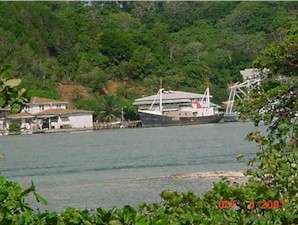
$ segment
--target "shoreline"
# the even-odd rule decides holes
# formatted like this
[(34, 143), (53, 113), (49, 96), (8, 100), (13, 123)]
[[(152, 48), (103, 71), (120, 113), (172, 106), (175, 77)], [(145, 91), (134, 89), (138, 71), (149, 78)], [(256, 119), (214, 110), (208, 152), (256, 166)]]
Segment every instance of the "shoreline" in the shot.
[(205, 179), (209, 180), (226, 179), (229, 181), (240, 182), (246, 179), (246, 177), (243, 172), (235, 171), (224, 171), (222, 170), (218, 171), (214, 170), (214, 171), (194, 172), (183, 172), (170, 175), (166, 176), (161, 176), (142, 178), (131, 178), (127, 180), (130, 180), (135, 181), (156, 180), (168, 179), (179, 180), (194, 180)]

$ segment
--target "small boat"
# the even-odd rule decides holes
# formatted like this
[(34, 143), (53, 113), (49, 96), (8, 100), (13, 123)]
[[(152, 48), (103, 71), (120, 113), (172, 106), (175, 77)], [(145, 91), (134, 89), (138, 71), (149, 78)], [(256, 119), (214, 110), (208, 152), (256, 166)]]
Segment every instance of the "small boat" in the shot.
[(210, 102), (211, 97), (209, 92), (209, 88), (206, 89), (203, 95), (201, 94), (177, 91), (165, 91), (162, 87), (156, 95), (149, 96), (141, 98), (135, 100), (134, 105), (138, 106), (138, 113), (144, 127), (162, 126), (181, 125), (192, 125), (196, 124), (217, 123), (222, 119), (223, 113), (219, 111), (220, 106)]

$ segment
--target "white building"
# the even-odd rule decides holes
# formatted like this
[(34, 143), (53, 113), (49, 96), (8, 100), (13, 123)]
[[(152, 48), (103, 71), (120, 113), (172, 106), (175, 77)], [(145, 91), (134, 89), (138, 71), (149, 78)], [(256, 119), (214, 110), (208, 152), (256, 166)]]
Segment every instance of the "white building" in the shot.
[(48, 130), (69, 129), (93, 129), (93, 112), (84, 110), (69, 109), (69, 103), (64, 101), (54, 100), (45, 98), (33, 97), (30, 102), (26, 104), (21, 113), (7, 116), (8, 121), (10, 122), (14, 121), (19, 123), (21, 127), (21, 131), (24, 133), (38, 131)]
[(26, 104), (22, 111), (22, 112), (26, 112), (32, 114), (40, 113), (41, 112), (46, 110), (55, 109), (67, 109), (69, 104), (68, 102), (50, 99), (38, 97), (32, 97), (29, 103)]
[(93, 116), (91, 111), (80, 110), (68, 109), (49, 109), (35, 114), (36, 117), (38, 121), (37, 126), (41, 128), (42, 129), (50, 129), (81, 128), (93, 128)]

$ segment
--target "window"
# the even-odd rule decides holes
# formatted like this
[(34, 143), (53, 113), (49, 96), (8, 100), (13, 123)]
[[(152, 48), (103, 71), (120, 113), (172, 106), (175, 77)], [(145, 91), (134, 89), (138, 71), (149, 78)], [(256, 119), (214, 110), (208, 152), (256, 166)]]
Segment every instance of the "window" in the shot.
[(51, 120), (51, 122), (56, 122), (57, 124), (58, 120), (58, 117), (52, 117)]
[(44, 110), (44, 105), (39, 105), (39, 110), (42, 111)]
[(69, 122), (69, 118), (67, 117), (61, 117), (61, 121), (65, 122)]

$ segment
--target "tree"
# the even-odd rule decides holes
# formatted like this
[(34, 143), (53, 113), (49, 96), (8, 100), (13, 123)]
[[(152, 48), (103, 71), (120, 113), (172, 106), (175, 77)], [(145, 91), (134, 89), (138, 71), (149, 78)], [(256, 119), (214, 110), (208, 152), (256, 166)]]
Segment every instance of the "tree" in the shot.
[(280, 43), (274, 43), (269, 46), (257, 59), (255, 63), (258, 67), (265, 68), (270, 68), (273, 73), (281, 75), (292, 76), (298, 76), (298, 27), (296, 26), (289, 31), (289, 35), (285, 39), (285, 40)]
[(14, 79), (4, 78), (5, 74), (9, 71), (11, 67), (9, 66), (5, 66), (1, 68), (0, 69), (0, 107), (7, 107), (9, 106), (11, 111), (15, 113), (20, 112), (23, 106), (27, 100), (26, 96), (25, 98), (26, 91), (24, 88), (20, 88), (21, 80), (19, 79)]
[(21, 132), (21, 124), (15, 121), (12, 121), (9, 126), (9, 133), (12, 134), (20, 134)]
[(103, 34), (101, 38), (102, 38), (103, 49), (102, 50), (104, 55), (110, 57), (112, 63), (120, 64), (120, 61), (124, 60), (126, 61), (130, 59), (132, 52), (132, 43), (128, 35), (122, 32), (108, 31)]
[(156, 70), (158, 63), (158, 62), (154, 55), (149, 48), (143, 47), (139, 47), (135, 49), (132, 56), (130, 60), (130, 64), (135, 68), (135, 72), (131, 74), (133, 75), (136, 74), (136, 77), (131, 76), (130, 77), (128, 73), (128, 77), (136, 79), (142, 79), (146, 77), (148, 75), (152, 73)]
[(274, 44), (268, 47), (255, 62), (257, 66), (266, 66), (272, 73), (263, 81), (261, 86), (251, 93), (249, 97), (245, 102), (241, 110), (243, 118), (249, 118), (253, 120), (257, 126), (262, 121), (268, 128), (268, 135), (264, 135), (258, 132), (255, 132), (248, 135), (248, 140), (253, 140), (259, 145), (260, 149), (258, 156), (259, 165), (257, 169), (253, 169), (248, 172), (268, 186), (273, 187), (288, 199), (292, 198), (297, 202), (298, 184), (298, 113), (298, 72), (294, 70), (295, 66), (295, 46), (293, 53), (289, 47), (295, 43), (288, 40), (297, 40), (297, 33), (286, 38), (283, 42)]
[(101, 108), (99, 114), (100, 119), (106, 122), (111, 122), (116, 120), (120, 118), (121, 114), (121, 107), (119, 101), (119, 100), (116, 96), (112, 95), (107, 95), (103, 97), (103, 101), (101, 103)]

